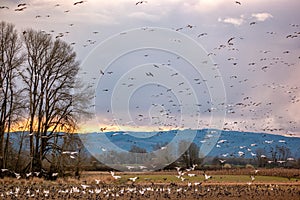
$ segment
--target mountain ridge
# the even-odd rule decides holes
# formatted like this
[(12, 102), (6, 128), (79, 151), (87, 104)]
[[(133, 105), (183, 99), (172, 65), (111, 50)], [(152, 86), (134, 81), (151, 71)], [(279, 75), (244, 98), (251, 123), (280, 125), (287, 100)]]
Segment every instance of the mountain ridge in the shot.
[[(191, 131), (197, 131), (193, 140), (192, 140), (199, 148), (209, 142), (214, 143), (208, 145), (214, 145), (210, 152), (209, 150), (208, 156), (229, 157), (243, 157), (247, 158), (256, 157), (257, 151), (267, 156), (277, 149), (281, 148), (285, 148), (285, 150), (290, 151), (289, 156), (291, 157), (300, 158), (300, 138), (296, 137), (290, 137), (274, 134), (250, 132), (231, 131), (225, 130), (227, 131), (212, 129), (200, 129), (198, 130), (188, 130)], [(106, 137), (107, 141), (126, 151), (129, 151), (133, 145), (144, 149), (148, 152), (152, 152), (157, 145), (164, 145), (170, 143), (178, 133), (187, 130), (174, 130), (170, 131), (150, 132), (129, 132), (121, 131), (105, 132), (97, 133), (99, 132), (86, 133), (84, 138), (90, 141), (96, 141), (100, 134), (101, 135)], [(144, 136), (142, 137), (138, 138), (132, 137), (139, 134)], [(181, 140), (185, 140), (183, 136)], [(219, 133), (219, 135), (214, 133), (215, 132)], [(218, 135), (218, 137), (214, 136)]]

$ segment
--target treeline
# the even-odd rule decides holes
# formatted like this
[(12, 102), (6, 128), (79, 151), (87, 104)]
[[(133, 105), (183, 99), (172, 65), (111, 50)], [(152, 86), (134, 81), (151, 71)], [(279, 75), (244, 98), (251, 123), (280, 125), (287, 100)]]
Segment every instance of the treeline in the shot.
[[(45, 167), (43, 166), (50, 165), (48, 169), (56, 171), (58, 167), (57, 154), (61, 154), (66, 149), (71, 148), (76, 150), (80, 149), (73, 140), (72, 134), (78, 128), (77, 125), (81, 118), (89, 116), (88, 109), (92, 93), (88, 92), (88, 87), (79, 82), (76, 78), (79, 72), (79, 63), (76, 59), (76, 54), (71, 46), (65, 42), (59, 39), (55, 39), (50, 35), (42, 31), (37, 31), (32, 29), (28, 29), (18, 32), (13, 24), (7, 23), (2, 21), (0, 24), (0, 138), (0, 168), (4, 169), (8, 168), (18, 172), (41, 172)], [(11, 134), (16, 131), (20, 131), (18, 135), (19, 139), (16, 145), (12, 139)], [(58, 143), (60, 137), (64, 142)], [(25, 150), (26, 144), (30, 147)]]
[[(111, 151), (97, 156), (97, 159), (93, 158), (89, 159), (91, 164), (84, 168), (88, 170), (109, 170), (109, 168), (99, 162), (99, 160), (111, 166), (117, 165), (119, 163), (123, 163), (121, 169), (119, 165), (118, 168), (128, 172), (126, 165), (132, 165), (136, 171), (143, 171), (139, 167), (139, 165), (146, 166), (148, 170), (153, 168), (153, 166), (159, 166), (162, 167), (158, 169), (173, 170), (177, 167), (184, 169), (189, 169), (193, 167), (193, 165), (197, 165), (196, 169), (201, 169), (205, 170), (214, 169), (246, 168), (248, 167), (259, 168), (263, 167), (268, 168), (295, 168), (300, 169), (300, 158), (292, 158), (289, 148), (282, 146), (278, 146), (275, 148), (271, 148), (269, 153), (264, 149), (260, 148), (256, 149), (256, 155), (250, 158), (240, 156), (228, 155), (227, 157), (217, 156), (209, 156), (203, 157), (199, 156), (200, 148), (194, 143), (189, 143), (185, 141), (181, 141), (177, 146), (169, 146), (165, 150), (160, 150), (158, 154), (153, 153), (155, 150), (160, 149), (167, 144), (156, 144), (153, 148), (153, 152), (147, 153), (146, 149), (133, 144), (129, 151), (131, 153)], [(168, 162), (168, 165), (160, 166), (160, 164), (164, 164)], [(176, 152), (181, 152), (180, 154), (176, 154)], [(184, 151), (181, 149), (187, 149)]]
[(249, 167), (262, 168), (260, 167), (267, 168), (295, 168), (300, 169), (300, 158), (293, 158), (291, 151), (288, 147), (276, 145), (275, 147), (263, 148), (259, 148), (255, 149), (255, 153), (252, 153), (252, 157), (236, 156), (233, 154), (225, 154), (228, 156), (224, 157), (225, 156), (208, 157), (203, 161), (202, 166), (217, 169), (225, 168), (244, 167)]

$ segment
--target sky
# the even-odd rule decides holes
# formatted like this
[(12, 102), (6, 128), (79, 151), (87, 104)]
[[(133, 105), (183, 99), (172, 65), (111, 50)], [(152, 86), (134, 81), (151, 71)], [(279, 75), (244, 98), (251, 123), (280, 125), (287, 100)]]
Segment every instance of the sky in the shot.
[[(123, 0), (110, 1), (98, 0), (75, 1), (65, 0), (31, 0), (25, 1), (5, 0), (0, 3), (0, 18), (15, 25), (20, 32), (28, 28), (44, 31), (71, 44), (81, 64), (80, 79), (91, 87), (95, 92), (94, 105), (90, 109), (96, 114), (91, 120), (81, 124), (82, 131), (88, 132), (92, 131), (133, 130), (151, 131), (192, 128), (215, 128), (229, 130), (248, 131), (300, 136), (300, 59), (300, 29), (299, 24), (300, 14), (298, 10), (300, 4), (299, 0), (241, 0), (237, 2), (232, 0), (163, 0), (149, 0), (145, 1)], [(18, 7), (22, 2), (27, 4)]]

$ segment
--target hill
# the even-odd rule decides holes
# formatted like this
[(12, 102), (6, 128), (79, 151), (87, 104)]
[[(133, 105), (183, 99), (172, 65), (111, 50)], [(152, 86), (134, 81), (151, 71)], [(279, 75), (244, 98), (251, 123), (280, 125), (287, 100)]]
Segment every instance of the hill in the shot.
[[(272, 152), (277, 151), (278, 157), (280, 152), (283, 159), (289, 157), (300, 158), (300, 138), (294, 137), (289, 137), (278, 135), (262, 133), (231, 131), (222, 131), (207, 129), (192, 131), (189, 132), (172, 130), (173, 131), (155, 132), (117, 132), (95, 133), (80, 135), (81, 138), (88, 147), (89, 151), (101, 153), (102, 150), (110, 149), (128, 151), (134, 146), (144, 149), (148, 152), (154, 151), (157, 147), (161, 147), (169, 143), (178, 144), (180, 141), (191, 140), (200, 148), (200, 151), (210, 151), (206, 156), (216, 157), (214, 156), (223, 157), (242, 157), (247, 158), (256, 157), (255, 154), (259, 153), (268, 157), (271, 157)], [(109, 145), (114, 145), (115, 149), (112, 147)], [(96, 144), (95, 146), (91, 145), (92, 143)], [(282, 152), (283, 149), (286, 152)]]

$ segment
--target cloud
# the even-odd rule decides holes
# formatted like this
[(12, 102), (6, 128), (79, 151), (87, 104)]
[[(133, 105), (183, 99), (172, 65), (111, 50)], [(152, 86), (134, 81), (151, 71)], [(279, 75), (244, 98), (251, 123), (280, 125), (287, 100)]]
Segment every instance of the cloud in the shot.
[(270, 13), (254, 13), (253, 12), (252, 17), (256, 18), (257, 21), (264, 21), (270, 18), (274, 18), (273, 17)]
[(232, 24), (236, 26), (238, 26), (242, 25), (245, 21), (243, 18), (243, 15), (241, 15), (240, 18), (226, 18), (224, 19), (218, 18), (218, 21), (221, 22)]
[[(219, 23), (220, 22), (232, 24), (236, 26), (239, 26), (245, 23), (246, 21), (244, 15), (241, 15), (239, 18), (235, 18), (229, 17), (222, 19), (223, 18), (218, 18)], [(273, 17), (270, 13), (254, 13), (250, 16), (256, 19), (258, 21), (264, 21), (270, 18), (274, 18)]]

